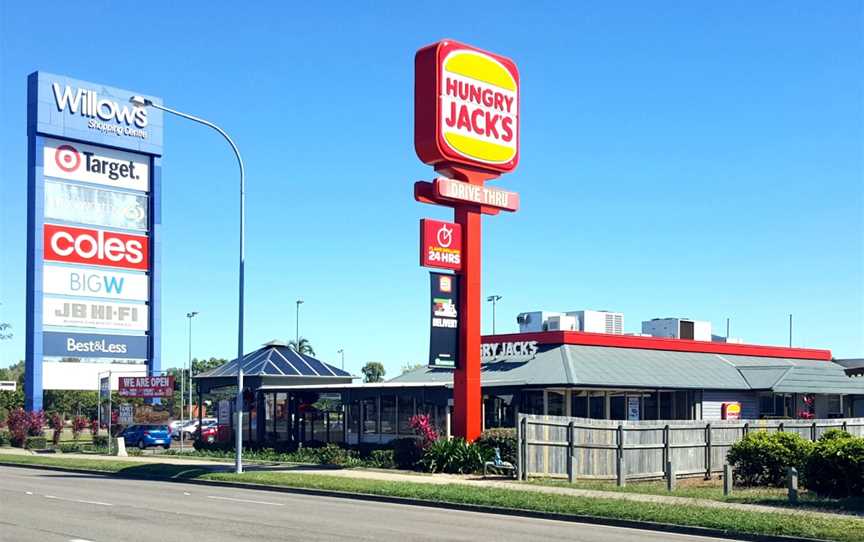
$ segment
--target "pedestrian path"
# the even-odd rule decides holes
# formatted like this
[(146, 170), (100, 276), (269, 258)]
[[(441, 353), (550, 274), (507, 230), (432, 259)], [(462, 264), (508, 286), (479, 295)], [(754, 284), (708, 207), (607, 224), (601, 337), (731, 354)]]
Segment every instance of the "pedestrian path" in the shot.
[[(521, 483), (507, 479), (485, 479), (476, 475), (466, 475), (415, 473), (408, 471), (391, 471), (380, 469), (343, 469), (306, 465), (290, 465), (262, 462), (248, 462), (244, 465), (247, 471), (261, 471), (328, 476), (391, 482), (418, 483), (441, 485), (458, 484), (473, 487), (494, 488), (578, 497), (610, 499), (673, 505), (687, 505), (729, 510), (816, 516), (830, 518), (859, 516), (863, 514), (844, 514), (761, 505), (726, 502), (697, 498), (582, 489), (556, 486), (545, 486)], [(216, 472), (233, 471), (233, 462), (158, 454), (123, 457), (83, 454), (57, 454), (56, 457), (99, 460), (120, 460), (139, 463), (157, 463), (195, 466)], [(30, 451), (13, 448), (1, 448), (0, 454), (33, 455)]]

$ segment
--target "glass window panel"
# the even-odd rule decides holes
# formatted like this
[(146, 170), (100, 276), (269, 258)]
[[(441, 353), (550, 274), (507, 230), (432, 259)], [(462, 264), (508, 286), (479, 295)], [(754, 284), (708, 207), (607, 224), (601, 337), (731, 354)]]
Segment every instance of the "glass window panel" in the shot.
[(380, 433), (385, 434), (396, 434), (396, 395), (386, 395), (381, 397), (381, 424)]
[(602, 395), (592, 395), (589, 399), (589, 417), (595, 419), (605, 419), (605, 397)]
[(553, 391), (547, 391), (547, 397), (548, 415), (561, 416), (565, 416), (565, 395), (563, 392)]
[(413, 431), (410, 426), (410, 418), (414, 415), (413, 408), (414, 401), (412, 396), (408, 395), (400, 395), (398, 398), (398, 433), (408, 435), (413, 434)]
[(574, 391), (571, 400), (571, 415), (576, 417), (588, 418), (588, 397), (585, 395), (576, 395)]

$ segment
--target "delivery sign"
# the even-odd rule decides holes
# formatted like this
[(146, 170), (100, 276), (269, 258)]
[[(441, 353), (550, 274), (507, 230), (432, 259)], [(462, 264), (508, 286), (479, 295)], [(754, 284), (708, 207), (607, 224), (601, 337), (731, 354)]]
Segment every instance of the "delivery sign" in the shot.
[(420, 260), (421, 266), (455, 270), (461, 270), (462, 248), (462, 230), (459, 224), (428, 219), (420, 219), (420, 234), (421, 238), (420, 251)]
[(449, 162), (477, 167), (499, 173), (511, 172), (518, 164), (519, 124), (518, 120), (519, 92), (519, 75), (515, 64), (509, 59), (450, 40), (445, 40), (418, 50), (415, 59), (415, 149), (420, 159), (427, 164)]

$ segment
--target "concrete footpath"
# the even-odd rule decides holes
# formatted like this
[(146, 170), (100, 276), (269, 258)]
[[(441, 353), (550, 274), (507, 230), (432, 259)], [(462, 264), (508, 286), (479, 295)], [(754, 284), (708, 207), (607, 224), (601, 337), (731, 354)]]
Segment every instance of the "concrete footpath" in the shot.
[[(774, 506), (735, 503), (685, 497), (581, 489), (575, 488), (545, 486), (515, 482), (509, 479), (497, 478), (484, 479), (475, 475), (465, 475), (414, 473), (409, 471), (393, 471), (374, 469), (349, 469), (329, 468), (312, 465), (291, 465), (262, 462), (248, 462), (244, 464), (246, 471), (280, 472), (309, 475), (317, 475), (389, 482), (403, 482), (441, 485), (456, 484), (472, 487), (494, 488), (578, 497), (598, 498), (673, 505), (692, 505), (710, 508), (781, 514), (818, 516), (828, 518), (846, 517), (861, 518), (864, 514), (849, 513), (845, 514), (816, 511), (809, 509), (796, 509)], [(0, 455), (25, 455), (58, 458), (122, 461), (141, 463), (187, 465), (218, 472), (231, 472), (235, 466), (230, 462), (160, 454), (123, 457), (82, 454), (38, 454), (15, 448), (0, 448)]]

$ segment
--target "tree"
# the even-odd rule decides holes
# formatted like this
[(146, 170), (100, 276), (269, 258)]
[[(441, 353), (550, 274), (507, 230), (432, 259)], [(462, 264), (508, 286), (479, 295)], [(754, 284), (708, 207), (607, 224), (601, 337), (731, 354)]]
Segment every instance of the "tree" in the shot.
[(0, 369), (0, 380), (15, 381), (17, 382), (19, 388), (23, 387), (24, 383), (25, 362), (22, 360), (17, 363), (10, 366), (4, 369)]
[(315, 356), (315, 352), (308, 339), (300, 336), (299, 341), (295, 340), (288, 340), (288, 346), (300, 353), (306, 355)]
[(383, 365), (379, 362), (367, 362), (361, 370), (364, 376), (364, 382), (369, 383), (373, 383), (382, 382), (386, 372)]
[(208, 359), (202, 359), (192, 358), (192, 372), (194, 376), (214, 369), (226, 363), (228, 359), (212, 357)]
[(402, 366), (401, 370), (402, 370), (401, 374), (404, 374), (427, 366), (421, 363), (407, 363)]
[(11, 339), (13, 335), (12, 328), (10, 324), (5, 322), (0, 322), (0, 341), (5, 340)]

